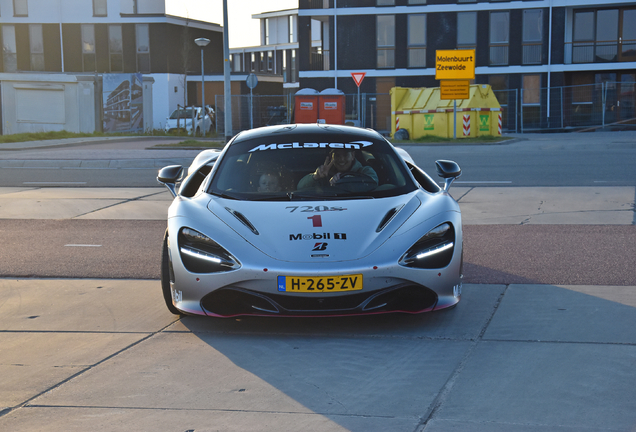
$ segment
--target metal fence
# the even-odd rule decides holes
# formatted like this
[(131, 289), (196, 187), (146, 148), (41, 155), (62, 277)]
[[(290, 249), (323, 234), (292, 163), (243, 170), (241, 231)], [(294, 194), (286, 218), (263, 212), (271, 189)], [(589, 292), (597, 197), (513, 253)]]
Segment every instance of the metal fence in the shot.
[(634, 108), (636, 104), (635, 86), (634, 82), (602, 82), (597, 84), (521, 90), (519, 104), (520, 128), (519, 132), (541, 130), (561, 129), (565, 130), (598, 127), (636, 127), (636, 117)]
[[(495, 90), (494, 93), (502, 108), (502, 130), (506, 132), (528, 132), (544, 130), (565, 130), (607, 126), (636, 127), (636, 95), (634, 82), (603, 82), (598, 84), (532, 89), (523, 89)], [(294, 96), (267, 96), (255, 95), (250, 99), (249, 95), (232, 96), (232, 121), (233, 133), (252, 128), (277, 124), (294, 123)], [(391, 130), (391, 94), (383, 93), (345, 94), (345, 124), (374, 129), (387, 136)], [(224, 133), (223, 95), (217, 95), (215, 99), (217, 133)]]

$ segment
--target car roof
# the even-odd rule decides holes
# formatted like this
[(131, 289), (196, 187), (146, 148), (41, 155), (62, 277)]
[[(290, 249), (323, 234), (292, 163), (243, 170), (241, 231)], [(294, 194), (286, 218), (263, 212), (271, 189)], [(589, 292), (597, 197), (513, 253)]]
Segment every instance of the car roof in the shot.
[(356, 127), (340, 125), (320, 124), (295, 124), (268, 126), (241, 132), (232, 141), (236, 143), (257, 138), (263, 138), (267, 136), (288, 136), (311, 135), (313, 140), (319, 141), (323, 139), (333, 138), (337, 135), (341, 139), (345, 138), (358, 139), (384, 139), (381, 134), (371, 129), (364, 129)]

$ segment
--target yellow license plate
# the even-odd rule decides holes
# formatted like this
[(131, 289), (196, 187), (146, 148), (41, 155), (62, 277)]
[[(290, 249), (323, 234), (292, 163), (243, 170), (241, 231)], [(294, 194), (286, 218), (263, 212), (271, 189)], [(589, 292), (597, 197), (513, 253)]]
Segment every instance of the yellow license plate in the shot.
[(348, 291), (362, 290), (363, 285), (362, 280), (362, 274), (354, 274), (352, 275), (333, 276), (323, 277), (307, 277), (285, 276), (278, 276), (278, 291), (285, 292), (314, 293), (339, 292)]

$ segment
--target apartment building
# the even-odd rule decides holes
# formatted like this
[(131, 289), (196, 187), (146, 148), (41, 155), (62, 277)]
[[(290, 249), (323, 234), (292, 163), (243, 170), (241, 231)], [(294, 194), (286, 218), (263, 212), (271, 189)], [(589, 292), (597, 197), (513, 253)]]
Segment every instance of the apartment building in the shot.
[[(366, 72), (360, 91), (370, 94), (387, 94), (392, 87), (436, 87), (440, 84), (435, 79), (435, 50), (476, 49), (476, 84), (491, 84), (506, 111), (507, 129), (552, 128), (585, 123), (594, 116), (603, 115), (603, 121), (619, 122), (634, 119), (636, 68), (636, 2), (620, 0), (597, 1), (579, 0), (300, 0), (298, 14), (298, 63), (300, 88), (322, 89), (336, 87), (347, 93), (355, 93), (357, 89), (350, 73)], [(313, 44), (312, 22), (320, 22), (321, 46)], [(390, 107), (377, 105), (379, 119), (388, 119)], [(602, 101), (603, 113), (597, 112)]]

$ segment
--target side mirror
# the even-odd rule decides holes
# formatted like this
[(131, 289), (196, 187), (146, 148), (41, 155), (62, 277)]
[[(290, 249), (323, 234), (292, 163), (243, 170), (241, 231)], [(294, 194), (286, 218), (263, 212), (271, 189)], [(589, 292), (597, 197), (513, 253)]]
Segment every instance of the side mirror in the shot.
[(157, 177), (158, 182), (165, 185), (174, 197), (177, 195), (176, 190), (176, 184), (181, 178), (184, 170), (182, 166), (178, 165), (170, 165), (172, 166), (167, 166), (159, 170)]
[(462, 173), (461, 169), (458, 164), (453, 161), (441, 160), (435, 161), (438, 175), (445, 179), (445, 184), (444, 191), (447, 192), (454, 180), (460, 177)]

